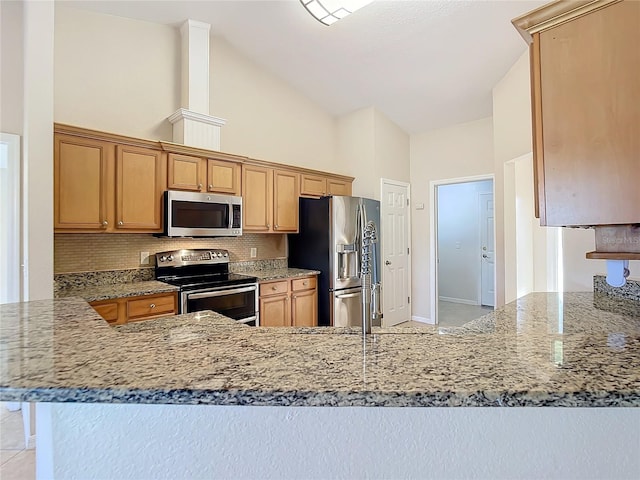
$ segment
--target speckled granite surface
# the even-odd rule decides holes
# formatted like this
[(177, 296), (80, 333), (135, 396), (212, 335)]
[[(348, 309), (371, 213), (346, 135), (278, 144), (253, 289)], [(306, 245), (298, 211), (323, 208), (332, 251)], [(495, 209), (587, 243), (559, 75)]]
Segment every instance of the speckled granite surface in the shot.
[(178, 291), (180, 288), (158, 281), (153, 280), (151, 281), (141, 281), (130, 283), (125, 283), (102, 285), (92, 285), (73, 287), (56, 291), (56, 298), (73, 297), (80, 297), (84, 299), (88, 302), (118, 298), (125, 297), (139, 296)]
[(355, 329), (307, 328), (265, 329), (208, 323), (206, 317), (180, 316), (112, 329), (81, 298), (71, 298), (0, 305), (2, 361), (0, 368), (0, 400), (12, 401), (311, 406), (640, 406), (640, 316), (615, 313), (616, 299), (604, 296), (609, 311), (595, 308), (593, 293), (531, 294), (479, 319), (470, 330), (462, 327), (451, 334), (439, 334), (430, 329), (379, 329), (365, 338)]
[(241, 273), (257, 277), (259, 281), (265, 281), (282, 279), (292, 277), (301, 277), (320, 274), (321, 271), (296, 268), (292, 268), (284, 267), (286, 268), (258, 270), (246, 271)]
[(606, 281), (606, 276), (602, 275), (596, 275), (593, 277), (594, 283), (594, 291), (614, 297), (622, 298), (636, 301), (640, 303), (640, 281), (632, 279), (627, 279), (625, 285), (621, 287), (611, 287)]
[(90, 286), (114, 285), (122, 283), (128, 283), (148, 281), (155, 279), (155, 272), (154, 268), (142, 268), (138, 269), (115, 270), (103, 271), (96, 271), (72, 273), (56, 274), (54, 276), (55, 285), (61, 290), (65, 290)]
[(275, 259), (267, 259), (250, 261), (234, 262), (229, 264), (229, 271), (233, 273), (244, 273), (262, 270), (282, 269), (287, 267), (287, 258), (279, 258)]

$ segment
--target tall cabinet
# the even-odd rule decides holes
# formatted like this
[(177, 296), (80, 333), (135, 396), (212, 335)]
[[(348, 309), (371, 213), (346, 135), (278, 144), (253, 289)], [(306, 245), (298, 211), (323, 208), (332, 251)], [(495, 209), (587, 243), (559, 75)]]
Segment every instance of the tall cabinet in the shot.
[(640, 2), (633, 0), (600, 0), (586, 2), (564, 1), (554, 2), (513, 20), (515, 26), (530, 45), (534, 159), (538, 217), (543, 226), (585, 226), (633, 224), (640, 223), (640, 78)]

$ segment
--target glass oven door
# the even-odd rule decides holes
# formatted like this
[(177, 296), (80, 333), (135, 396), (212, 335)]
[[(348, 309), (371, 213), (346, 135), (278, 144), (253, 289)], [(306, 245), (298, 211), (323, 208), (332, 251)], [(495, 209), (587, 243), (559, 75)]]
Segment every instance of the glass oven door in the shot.
[(257, 284), (229, 287), (213, 289), (183, 292), (181, 296), (182, 298), (181, 313), (187, 313), (205, 310), (211, 310), (246, 324), (257, 326), (258, 324)]

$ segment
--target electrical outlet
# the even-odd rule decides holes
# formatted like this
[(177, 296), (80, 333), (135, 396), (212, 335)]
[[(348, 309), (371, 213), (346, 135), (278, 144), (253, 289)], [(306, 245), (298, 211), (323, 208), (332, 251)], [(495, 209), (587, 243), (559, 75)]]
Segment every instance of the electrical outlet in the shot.
[(257, 248), (251, 248), (250, 251), (250, 257), (252, 258), (256, 258), (257, 256)]
[(149, 252), (140, 252), (140, 265), (149, 265), (150, 263), (150, 259)]

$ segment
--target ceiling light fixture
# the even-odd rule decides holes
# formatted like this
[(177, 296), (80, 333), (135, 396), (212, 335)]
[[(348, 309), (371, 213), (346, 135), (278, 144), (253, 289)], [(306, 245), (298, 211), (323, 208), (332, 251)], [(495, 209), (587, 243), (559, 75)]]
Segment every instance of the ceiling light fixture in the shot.
[(312, 16), (325, 25), (330, 25), (372, 2), (374, 0), (299, 0)]

